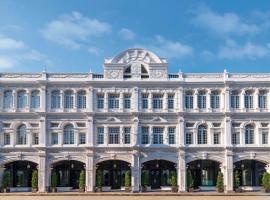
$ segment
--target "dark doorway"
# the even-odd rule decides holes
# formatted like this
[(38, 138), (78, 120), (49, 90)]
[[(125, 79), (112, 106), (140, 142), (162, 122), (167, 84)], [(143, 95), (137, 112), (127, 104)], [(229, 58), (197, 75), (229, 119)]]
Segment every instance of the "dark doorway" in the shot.
[(143, 163), (142, 173), (147, 174), (149, 174), (149, 180), (148, 182), (150, 183), (151, 189), (160, 189), (162, 185), (163, 186), (171, 186), (171, 180), (170, 182), (172, 171), (176, 172), (175, 164), (172, 162), (164, 160), (153, 160)]

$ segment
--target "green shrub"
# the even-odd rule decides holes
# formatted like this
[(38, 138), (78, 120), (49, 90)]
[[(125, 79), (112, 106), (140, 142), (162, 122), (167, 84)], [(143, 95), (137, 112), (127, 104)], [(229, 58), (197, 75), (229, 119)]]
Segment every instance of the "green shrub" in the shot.
[(83, 169), (80, 174), (79, 181), (79, 188), (81, 189), (85, 189), (85, 172)]
[(194, 186), (194, 182), (191, 171), (189, 170), (188, 169), (187, 176), (187, 187), (189, 188), (193, 188)]
[(96, 175), (96, 186), (98, 187), (102, 187), (103, 183), (103, 179), (102, 174), (100, 170), (97, 170)]
[(32, 188), (38, 188), (38, 171), (36, 170), (35, 169), (32, 173), (32, 178), (31, 182)]
[(55, 172), (52, 173), (51, 182), (51, 187), (56, 188), (57, 186), (57, 173)]
[(149, 186), (149, 172), (144, 170), (143, 172), (142, 170), (142, 186), (146, 187)]
[(219, 172), (218, 175), (217, 180), (216, 187), (218, 191), (219, 192), (223, 192), (224, 188), (223, 176), (222, 172)]
[(129, 188), (131, 185), (131, 179), (130, 172), (131, 171), (127, 170), (125, 172), (125, 187)]
[(236, 189), (240, 188), (240, 175), (238, 171), (235, 172), (234, 182), (234, 186)]
[(3, 175), (2, 184), (3, 188), (9, 188), (10, 186), (10, 172), (9, 171), (5, 171)]
[(262, 187), (266, 190), (270, 190), (270, 185), (269, 180), (270, 182), (270, 177), (269, 173), (265, 172), (263, 173), (262, 182)]
[(172, 171), (171, 174), (171, 186), (176, 187), (177, 185), (177, 176), (175, 171)]

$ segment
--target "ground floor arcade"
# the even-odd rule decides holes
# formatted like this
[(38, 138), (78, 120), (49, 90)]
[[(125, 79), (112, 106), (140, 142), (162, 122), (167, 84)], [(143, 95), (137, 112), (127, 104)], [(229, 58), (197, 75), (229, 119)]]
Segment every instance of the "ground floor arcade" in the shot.
[[(215, 190), (216, 181), (218, 172), (221, 171), (224, 175), (225, 192), (231, 192), (234, 188), (234, 178), (236, 171), (239, 175), (242, 189), (247, 190), (259, 190), (261, 183), (262, 175), (264, 171), (270, 172), (269, 164), (270, 160), (267, 152), (259, 151), (244, 151), (238, 152), (229, 150), (209, 151), (194, 150), (189, 151), (170, 149), (166, 151), (155, 150), (149, 151), (126, 150), (124, 151), (116, 149), (115, 151), (104, 150), (94, 151), (85, 149), (78, 151), (62, 151), (46, 152), (42, 151), (34, 152), (7, 152), (1, 153), (0, 162), (0, 176), (1, 180), (4, 173), (9, 171), (10, 177), (10, 186), (13, 191), (30, 191), (31, 183), (31, 175), (35, 169), (38, 171), (38, 183), (40, 192), (46, 192), (50, 188), (53, 174), (57, 177), (57, 185), (58, 191), (74, 191), (78, 190), (79, 184), (79, 176), (82, 170), (86, 172), (86, 191), (93, 192), (96, 186), (97, 178), (101, 180), (102, 191), (123, 191), (125, 188), (125, 173), (129, 172), (131, 179), (131, 191), (138, 192), (142, 190), (142, 186), (146, 186), (147, 190), (156, 191), (164, 191), (171, 190), (171, 180), (173, 175), (176, 174), (178, 191), (183, 192), (187, 191), (187, 174), (190, 170), (194, 183), (194, 187), (200, 191), (211, 190)], [(101, 177), (96, 177), (98, 173)]]

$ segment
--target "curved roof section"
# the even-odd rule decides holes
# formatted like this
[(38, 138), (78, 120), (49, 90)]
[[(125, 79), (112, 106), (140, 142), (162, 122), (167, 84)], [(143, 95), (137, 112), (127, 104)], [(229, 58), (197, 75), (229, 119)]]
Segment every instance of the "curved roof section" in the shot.
[(162, 59), (152, 52), (144, 49), (142, 48), (130, 48), (132, 49), (128, 49), (122, 52), (116, 56), (110, 59), (105, 59), (105, 63), (108, 64), (127, 64), (131, 62), (137, 61), (141, 61), (149, 64), (151, 63), (155, 63), (162, 64), (167, 63), (166, 59)]

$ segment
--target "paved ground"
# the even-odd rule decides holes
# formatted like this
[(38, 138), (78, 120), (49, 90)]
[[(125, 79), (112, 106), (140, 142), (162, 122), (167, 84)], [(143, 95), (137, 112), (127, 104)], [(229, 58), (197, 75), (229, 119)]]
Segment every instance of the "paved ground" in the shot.
[(46, 194), (40, 194), (38, 195), (30, 193), (18, 193), (6, 194), (0, 193), (0, 200), (270, 200), (270, 194), (260, 193), (245, 193), (237, 194), (233, 193), (229, 195), (221, 194), (212, 192), (210, 196), (209, 193), (189, 193), (185, 194), (163, 193), (160, 194), (156, 193), (147, 193), (145, 196), (140, 193), (135, 194), (131, 194), (119, 193), (114, 195), (109, 193), (104, 193), (100, 194), (94, 193), (88, 194), (70, 193), (59, 193), (54, 194), (50, 193)]
[(165, 200), (163, 199), (170, 200), (266, 200), (270, 200), (270, 196), (166, 196), (168, 197), (162, 196), (22, 196), (0, 196), (0, 200), (117, 200)]

